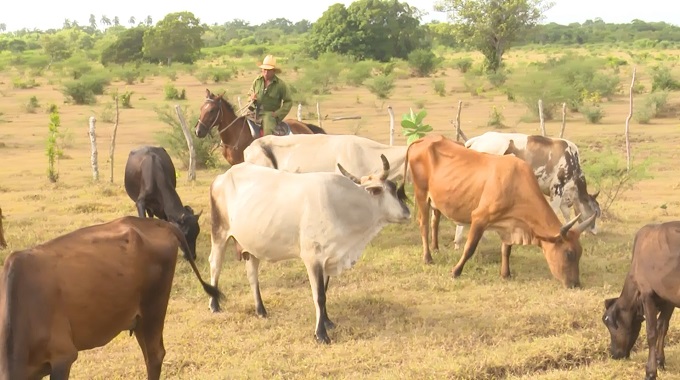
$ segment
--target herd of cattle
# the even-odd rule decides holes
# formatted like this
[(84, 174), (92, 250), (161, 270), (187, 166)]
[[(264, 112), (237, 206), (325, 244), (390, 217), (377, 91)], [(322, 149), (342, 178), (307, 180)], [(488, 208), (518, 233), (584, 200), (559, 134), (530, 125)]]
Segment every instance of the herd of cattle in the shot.
[[(267, 315), (259, 290), (258, 269), (261, 260), (273, 262), (300, 257), (306, 267), (316, 310), (315, 336), (318, 342), (331, 343), (327, 330), (335, 327), (326, 311), (326, 294), (330, 278), (355, 265), (368, 243), (389, 223), (407, 223), (412, 218), (404, 185), (412, 182), (425, 262), (432, 263), (431, 249), (438, 249), (438, 225), (442, 214), (457, 224), (455, 243), (460, 244), (464, 225), (470, 227), (460, 260), (452, 270), (452, 277), (459, 277), (486, 230), (496, 231), (501, 239), (501, 277), (510, 277), (509, 257), (513, 244), (536, 245), (542, 249), (552, 275), (566, 287), (580, 287), (579, 265), (582, 249), (579, 239), (582, 232), (596, 233), (596, 218), (601, 216), (596, 194), (588, 194), (577, 146), (565, 139), (487, 132), (462, 144), (438, 134), (424, 137), (407, 146), (388, 146), (359, 136), (315, 134), (259, 137), (243, 152), (245, 160), (215, 178), (209, 189), (211, 226), (210, 283), (204, 282), (195, 265), (200, 213), (183, 204), (176, 190), (176, 171), (169, 154), (161, 147), (144, 146), (131, 151), (125, 169), (125, 189), (136, 206), (138, 217), (127, 216), (107, 223), (85, 227), (26, 250), (13, 252), (6, 258), (0, 282), (0, 379), (67, 378), (79, 351), (105, 345), (123, 330), (135, 335), (143, 353), (149, 379), (159, 379), (164, 356), (163, 329), (175, 268), (177, 252), (180, 248), (208, 296), (211, 311), (220, 311), (218, 283), (226, 246), (233, 238), (239, 258), (245, 261), (258, 317)], [(642, 320), (646, 320), (649, 354), (645, 379), (656, 379), (657, 366), (664, 366), (664, 340), (675, 305), (680, 305), (680, 251), (680, 222), (645, 226), (636, 234), (631, 268), (619, 298), (606, 300), (603, 321), (611, 335), (611, 355), (615, 358), (628, 357), (640, 331)], [(29, 271), (38, 276), (21, 276)], [(71, 281), (77, 271), (78, 282)]]

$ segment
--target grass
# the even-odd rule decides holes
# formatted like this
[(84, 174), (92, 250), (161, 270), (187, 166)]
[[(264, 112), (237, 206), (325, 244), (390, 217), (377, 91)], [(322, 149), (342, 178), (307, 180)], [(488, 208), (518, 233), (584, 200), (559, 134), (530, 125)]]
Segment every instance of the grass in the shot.
[[(552, 277), (538, 247), (514, 247), (511, 280), (500, 280), (500, 245), (493, 233), (483, 242), (457, 281), (449, 275), (461, 252), (451, 250), (454, 227), (448, 220), (442, 223), (442, 251), (434, 254), (434, 265), (423, 265), (417, 223), (387, 227), (369, 246), (356, 266), (330, 281), (328, 315), (339, 327), (329, 332), (333, 344), (327, 347), (314, 344), (314, 308), (305, 268), (299, 260), (261, 265), (262, 296), (270, 318), (257, 319), (243, 263), (236, 262), (230, 246), (219, 286), (228, 295), (221, 314), (210, 314), (207, 299), (187, 264), (180, 257), (165, 325), (164, 379), (477, 379), (641, 379), (647, 355), (644, 330), (630, 361), (613, 361), (607, 357), (608, 333), (601, 320), (604, 299), (618, 295), (628, 266), (633, 235), (643, 224), (676, 219), (680, 216), (678, 152), (677, 119), (654, 119), (651, 125), (631, 124), (634, 161), (653, 156), (652, 179), (642, 181), (611, 206), (612, 217), (599, 223), (600, 234), (582, 236), (581, 281), (584, 289), (565, 290)], [(162, 94), (168, 77), (158, 76), (133, 85), (115, 82), (111, 85), (131, 91), (135, 108), (121, 110), (115, 154), (114, 183), (109, 183), (108, 151), (113, 124), (97, 121), (100, 183), (92, 183), (87, 118), (102, 111), (105, 101), (89, 106), (63, 105), (63, 95), (39, 77), (40, 87), (24, 90), (11, 88), (11, 77), (0, 77), (0, 92), (5, 94), (0, 109), (4, 122), (0, 124), (0, 198), (8, 247), (0, 255), (29, 247), (81, 227), (137, 213), (123, 188), (123, 170), (129, 150), (143, 144), (155, 145), (154, 132), (170, 128), (157, 120), (153, 107), (169, 103)], [(431, 91), (432, 78), (396, 79), (394, 92), (386, 102), (400, 116), (416, 105), (411, 94), (417, 93), (428, 111), (427, 121), (439, 133), (455, 136), (453, 125), (458, 100), (462, 100), (461, 127), (468, 137), (484, 133), (492, 106), (502, 107), (508, 132), (540, 133), (537, 124), (520, 121), (527, 109), (494, 91), (473, 99), (460, 84), (453, 86), (454, 93), (442, 98)], [(389, 142), (389, 117), (385, 109), (374, 107), (375, 97), (365, 87), (337, 89), (322, 102), (323, 127), (331, 134), (355, 133), (383, 142)], [(135, 339), (123, 332), (105, 347), (82, 352), (71, 373), (73, 379), (145, 379), (144, 363)], [(606, 113), (599, 126), (588, 125), (580, 114), (568, 114), (566, 137), (579, 145), (584, 158), (593, 147), (615, 144), (617, 153), (625, 155), (621, 142), (629, 104), (625, 93), (602, 105)], [(204, 277), (209, 277), (210, 226), (208, 188), (214, 177), (228, 167), (220, 157), (222, 168), (198, 171), (196, 181), (188, 184), (182, 171), (177, 188), (184, 203), (203, 213), (198, 244), (198, 265)], [(36, 96), (44, 104), (59, 104), (62, 128), (72, 132), (72, 140), (59, 164), (59, 183), (50, 184), (46, 175), (45, 139), (49, 117), (46, 113), (26, 114), (22, 107), (29, 96)], [(667, 346), (667, 369), (659, 373), (662, 379), (680, 379), (680, 335), (675, 316), (671, 323)], [(179, 74), (173, 85), (187, 90), (186, 104), (199, 110), (206, 87), (188, 74)], [(258, 69), (254, 67), (226, 83), (227, 93), (244, 95)], [(508, 61), (536, 61), (545, 56), (539, 51), (517, 50)], [(462, 83), (462, 74), (454, 69), (446, 70), (447, 83)], [(560, 120), (545, 123), (549, 134), (556, 137), (562, 124)], [(355, 121), (331, 121), (332, 117), (362, 115), (360, 129)], [(289, 70), (281, 75), (292, 81), (296, 74)], [(678, 102), (678, 93), (670, 93), (669, 103)], [(638, 74), (644, 79), (645, 66), (638, 66)], [(396, 144), (406, 143), (397, 131)]]

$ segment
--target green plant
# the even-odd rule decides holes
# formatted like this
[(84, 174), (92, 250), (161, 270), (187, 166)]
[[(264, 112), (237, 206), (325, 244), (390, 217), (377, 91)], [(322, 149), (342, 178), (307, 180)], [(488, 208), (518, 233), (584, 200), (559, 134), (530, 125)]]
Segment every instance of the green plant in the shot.
[(465, 73), (472, 67), (473, 61), (471, 58), (462, 58), (454, 62), (454, 66), (462, 73), (464, 74)]
[[(170, 154), (179, 158), (183, 168), (189, 168), (189, 153), (186, 140), (180, 123), (173, 108), (168, 107), (155, 109), (159, 120), (171, 127), (169, 131), (165, 129), (161, 132), (156, 133), (155, 137), (159, 144), (167, 149)], [(213, 154), (213, 140), (207, 138), (201, 139), (195, 138), (193, 142), (196, 158), (196, 169), (217, 167), (218, 160)], [(183, 113), (188, 116), (186, 118), (188, 125), (194, 125), (199, 118), (191, 113), (187, 114), (187, 110), (184, 106)]]
[(25, 109), (27, 113), (36, 113), (37, 108), (41, 107), (40, 106), (38, 100), (36, 96), (32, 96), (29, 100), (27, 104), (25, 105)]
[(58, 162), (58, 158), (62, 153), (57, 142), (59, 137), (60, 117), (58, 111), (56, 110), (50, 114), (50, 122), (48, 128), (48, 134), (46, 146), (46, 152), (48, 159), (48, 178), (52, 183), (56, 183), (59, 177), (58, 170), (54, 167)]
[(443, 97), (446, 95), (445, 81), (443, 80), (433, 80), (434, 91), (440, 96)]
[(604, 116), (604, 112), (599, 104), (584, 104), (579, 107), (579, 112), (583, 114), (586, 119), (588, 123), (595, 124), (599, 123)]
[(180, 92), (174, 85), (170, 84), (166, 84), (164, 88), (165, 101), (166, 100), (182, 100), (186, 99), (186, 93), (184, 88)]
[(427, 124), (423, 124), (423, 121), (427, 114), (426, 110), (421, 110), (416, 114), (411, 108), (409, 113), (403, 115), (401, 120), (402, 132), (405, 137), (407, 137), (407, 144), (410, 144), (414, 141), (424, 136), (434, 128)]
[(487, 126), (495, 127), (496, 128), (500, 128), (504, 127), (503, 120), (504, 122), (504, 117), (501, 111), (495, 106), (493, 106), (489, 117), (489, 121), (487, 122)]
[(369, 91), (375, 95), (380, 99), (388, 99), (393, 91), (395, 86), (393, 77), (389, 75), (378, 75), (368, 80), (366, 86), (369, 90)]
[(410, 52), (407, 58), (409, 65), (416, 75), (420, 77), (425, 77), (429, 75), (436, 70), (437, 66), (439, 62), (437, 58), (433, 52), (429, 49), (417, 49)]
[(670, 68), (663, 66), (657, 66), (653, 71), (652, 88), (652, 92), (659, 90), (675, 90), (680, 89), (680, 82), (673, 78), (671, 72)]
[(633, 117), (639, 124), (649, 124), (650, 120), (652, 119), (654, 111), (653, 113), (652, 109), (648, 106), (645, 106), (641, 108), (637, 108), (634, 112)]

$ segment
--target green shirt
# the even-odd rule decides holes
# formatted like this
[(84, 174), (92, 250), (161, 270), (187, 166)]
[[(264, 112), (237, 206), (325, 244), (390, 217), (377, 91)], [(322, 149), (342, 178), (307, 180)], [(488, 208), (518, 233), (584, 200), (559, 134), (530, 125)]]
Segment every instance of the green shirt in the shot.
[(275, 75), (268, 87), (265, 88), (265, 81), (263, 76), (259, 75), (253, 82), (251, 89), (251, 93), (255, 93), (257, 96), (256, 102), (262, 112), (274, 112), (274, 116), (279, 120), (282, 120), (290, 111), (292, 107), (292, 100), (286, 83)]

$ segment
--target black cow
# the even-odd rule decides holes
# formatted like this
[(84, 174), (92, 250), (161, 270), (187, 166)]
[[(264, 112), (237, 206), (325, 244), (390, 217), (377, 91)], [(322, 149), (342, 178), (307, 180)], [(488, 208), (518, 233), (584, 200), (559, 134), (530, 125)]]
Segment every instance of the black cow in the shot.
[(680, 220), (659, 224), (649, 224), (641, 228), (635, 236), (631, 265), (619, 297), (605, 300), (605, 311), (602, 319), (611, 334), (610, 354), (615, 359), (628, 358), (640, 332), (642, 321), (646, 320), (646, 331), (649, 350), (645, 380), (657, 379), (657, 367), (665, 368), (664, 342), (674, 308), (680, 306)]
[(155, 217), (176, 223), (184, 235), (191, 249), (191, 253), (195, 260), (196, 254), (196, 242), (200, 229), (198, 220), (202, 212), (195, 214), (192, 208), (188, 206), (183, 206), (182, 201), (176, 191), (176, 171), (170, 156), (163, 147), (142, 146), (131, 151), (129, 155), (125, 170), (125, 188), (127, 193), (135, 203), (138, 211), (138, 216), (142, 218), (146, 215), (151, 218)]

